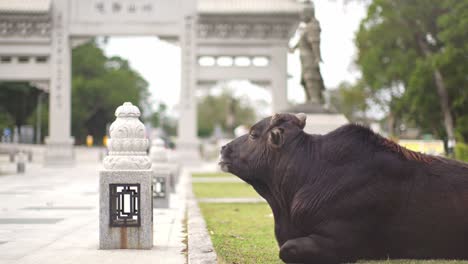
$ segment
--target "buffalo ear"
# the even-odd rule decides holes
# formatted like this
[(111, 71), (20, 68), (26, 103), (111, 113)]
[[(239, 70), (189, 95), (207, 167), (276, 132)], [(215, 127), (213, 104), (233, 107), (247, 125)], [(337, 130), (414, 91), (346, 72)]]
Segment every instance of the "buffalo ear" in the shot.
[(276, 127), (272, 129), (271, 129), (269, 133), (269, 143), (274, 147), (278, 148), (282, 146), (283, 142), (283, 136), (284, 130), (285, 129)]

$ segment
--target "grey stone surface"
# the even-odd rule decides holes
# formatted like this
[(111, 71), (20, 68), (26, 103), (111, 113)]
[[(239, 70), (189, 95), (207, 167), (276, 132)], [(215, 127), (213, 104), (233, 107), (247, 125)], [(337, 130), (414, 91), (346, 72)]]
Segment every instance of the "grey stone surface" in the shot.
[(21, 209), (23, 210), (91, 210), (95, 207), (87, 206), (30, 206), (32, 207), (27, 207)]
[(338, 114), (338, 112), (331, 106), (325, 106), (319, 103), (315, 102), (306, 102), (306, 103), (295, 105), (287, 109), (286, 108), (286, 112), (296, 113), (317, 114)]
[(173, 162), (169, 162), (168, 165), (170, 166), (174, 176), (175, 176), (175, 182), (178, 183), (180, 179), (181, 171), (181, 165), (177, 163)]
[(61, 218), (0, 218), (0, 224), (56, 224), (61, 221), (65, 219)]
[[(99, 185), (100, 191), (100, 242), (99, 249), (151, 249), (153, 246), (153, 212), (151, 187), (152, 183), (152, 170), (130, 171), (105, 171), (100, 171), (100, 181)], [(140, 184), (140, 209), (141, 227), (110, 227), (109, 222), (109, 183), (136, 184)]]
[[(152, 173), (153, 181), (153, 208), (169, 208), (170, 198), (172, 192), (175, 192), (175, 186), (172, 182), (171, 175), (171, 171), (168, 169), (164, 169), (158, 168), (153, 166), (153, 175)], [(158, 195), (156, 194), (157, 190), (156, 182), (164, 185), (164, 196)]]
[(0, 191), (0, 195), (28, 195), (32, 194), (32, 192), (20, 191)]
[(26, 168), (26, 164), (23, 162), (18, 162), (17, 165), (17, 173), (20, 173), (21, 174), (25, 172)]
[[(0, 264), (127, 264), (131, 263), (144, 264), (182, 264), (187, 263), (185, 253), (186, 245), (183, 241), (186, 237), (184, 216), (185, 218), (186, 198), (184, 184), (185, 179), (181, 179), (181, 183), (177, 187), (177, 192), (171, 196), (171, 208), (163, 209), (154, 209), (153, 246), (152, 250), (99, 250), (99, 197), (96, 191), (98, 186), (100, 165), (94, 155), (85, 158), (84, 148), (82, 158), (78, 158), (77, 166), (72, 170), (64, 168), (46, 168), (41, 164), (28, 164), (29, 170), (23, 175), (17, 176), (13, 164), (6, 163), (9, 169), (0, 176), (0, 192), (8, 192), (34, 186), (51, 186), (43, 191), (36, 191), (29, 195), (0, 195), (0, 210), (5, 217), (18, 218), (63, 218), (64, 220), (54, 224), (30, 224), (24, 223), (0, 225), (0, 241), (8, 241), (0, 246)], [(47, 206), (72, 206), (94, 207), (90, 210), (21, 210), (26, 207)], [(82, 194), (90, 192), (87, 196)], [(9, 157), (4, 157), (7, 162)]]
[(215, 251), (210, 237), (207, 230), (205, 221), (201, 213), (195, 197), (194, 196), (191, 185), (190, 180), (187, 187), (188, 191), (187, 204), (187, 212), (188, 218), (187, 222), (188, 240), (188, 264), (206, 264), (217, 263), (217, 256)]

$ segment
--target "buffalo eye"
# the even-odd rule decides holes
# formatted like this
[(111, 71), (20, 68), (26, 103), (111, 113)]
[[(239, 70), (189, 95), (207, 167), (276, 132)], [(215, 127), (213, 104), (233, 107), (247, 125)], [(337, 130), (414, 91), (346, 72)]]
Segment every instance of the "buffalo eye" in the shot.
[(252, 139), (257, 139), (259, 136), (259, 134), (254, 131), (252, 131), (249, 133), (249, 137)]

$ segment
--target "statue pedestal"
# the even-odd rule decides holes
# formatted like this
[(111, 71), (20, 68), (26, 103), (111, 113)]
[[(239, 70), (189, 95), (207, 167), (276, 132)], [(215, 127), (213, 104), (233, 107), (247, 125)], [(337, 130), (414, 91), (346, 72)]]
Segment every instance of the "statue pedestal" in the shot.
[(343, 125), (350, 123), (343, 114), (306, 114), (307, 118), (306, 125), (304, 131), (310, 134), (325, 134), (330, 132), (338, 128)]
[(308, 102), (308, 103), (297, 105), (288, 110), (288, 112), (297, 113), (303, 113), (307, 115), (307, 119), (304, 131), (310, 134), (325, 134), (330, 132), (338, 128), (343, 125), (350, 123), (345, 116), (331, 109), (326, 108), (320, 104), (312, 102)]

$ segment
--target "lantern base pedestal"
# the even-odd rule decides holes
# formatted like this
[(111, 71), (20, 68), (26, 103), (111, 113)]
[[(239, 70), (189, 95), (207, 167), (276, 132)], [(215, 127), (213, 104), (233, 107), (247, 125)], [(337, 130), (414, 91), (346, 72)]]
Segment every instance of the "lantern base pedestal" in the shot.
[[(100, 183), (99, 187), (100, 199), (100, 222), (99, 249), (151, 249), (153, 246), (153, 216), (152, 193), (152, 170), (128, 171), (123, 170), (115, 171), (105, 170), (100, 172)], [(114, 206), (111, 203), (111, 188), (115, 188), (116, 185), (119, 186), (138, 186), (138, 192), (133, 192), (132, 187), (130, 187), (130, 192), (126, 192), (120, 196), (124, 204), (123, 208), (121, 213), (117, 212), (116, 207), (122, 208), (122, 206), (115, 206), (120, 203), (119, 199), (113, 198)], [(139, 226), (120, 226), (110, 219), (115, 219), (115, 215), (122, 215), (122, 219), (128, 216), (126, 213), (132, 213), (134, 208), (139, 208), (135, 219)], [(138, 203), (134, 203), (130, 206), (130, 200), (137, 196)], [(122, 191), (123, 187), (117, 187), (118, 191)], [(130, 223), (130, 225), (135, 225), (135, 223)]]
[(167, 164), (157, 163), (153, 163), (152, 169), (153, 173), (153, 208), (169, 208), (170, 204), (170, 196), (173, 191), (174, 193), (175, 185), (175, 180), (172, 174), (171, 167)]

